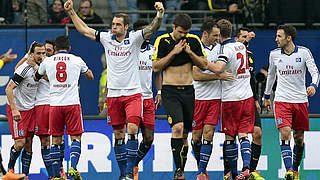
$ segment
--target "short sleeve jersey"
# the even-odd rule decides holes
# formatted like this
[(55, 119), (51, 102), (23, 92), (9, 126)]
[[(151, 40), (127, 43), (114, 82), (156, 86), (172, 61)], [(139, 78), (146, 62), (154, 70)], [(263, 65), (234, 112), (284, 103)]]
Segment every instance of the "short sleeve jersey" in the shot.
[(307, 67), (312, 77), (312, 83), (318, 86), (319, 82), (319, 73), (313, 57), (309, 49), (302, 46), (296, 46), (295, 50), (289, 55), (284, 53), (283, 49), (278, 48), (270, 52), (269, 61), (269, 66), (267, 82), (265, 94), (270, 95), (276, 76), (277, 78), (277, 85), (275, 93), (275, 97), (274, 101), (286, 102), (291, 103), (301, 103), (308, 102), (305, 80), (306, 72)]
[(18, 110), (23, 111), (29, 110), (33, 108), (35, 104), (35, 99), (38, 86), (38, 82), (34, 82), (34, 69), (29, 65), (25, 62), (17, 68), (14, 73), (12, 80), (17, 86), (13, 91), (14, 99), (16, 106)]
[(78, 83), (80, 74), (88, 72), (88, 68), (85, 62), (79, 57), (72, 54), (61, 52), (57, 54), (47, 58), (42, 62), (39, 68), (38, 73), (41, 75), (47, 74), (50, 84), (50, 106), (63, 106), (80, 104), (78, 88)]
[(152, 71), (153, 73), (152, 64), (152, 56), (155, 52), (155, 48), (151, 45), (148, 45), (145, 49), (141, 49), (139, 56), (139, 64), (138, 68), (139, 72), (141, 86), (142, 90), (142, 94), (144, 99), (148, 99), (153, 98), (152, 85)]
[[(221, 99), (221, 81), (219, 80), (216, 80), (212, 81), (193, 81), (193, 85), (195, 90), (195, 99), (200, 100), (206, 100)], [(209, 62), (213, 62), (217, 61), (218, 58), (218, 54), (220, 50), (220, 44), (213, 45), (206, 47), (202, 42), (202, 46), (204, 50), (207, 57), (207, 59)], [(214, 73), (208, 70), (202, 71), (201, 69), (200, 72), (210, 74), (214, 74)]]
[(225, 70), (229, 70), (234, 76), (234, 80), (230, 81), (222, 81), (222, 102), (231, 101), (239, 101), (247, 99), (253, 96), (252, 90), (250, 84), (250, 76), (248, 58), (246, 48), (244, 44), (237, 42), (233, 39), (225, 40), (221, 45), (220, 51), (218, 57), (218, 61), (222, 61), (226, 63)]
[(143, 30), (134, 31), (128, 32), (124, 40), (120, 42), (116, 40), (116, 36), (109, 32), (104, 32), (96, 31), (96, 41), (101, 42), (104, 47), (105, 51), (106, 58), (107, 64), (107, 87), (111, 89), (117, 89), (121, 90), (126, 89), (133, 89), (140, 88), (140, 83), (139, 79), (138, 68), (137, 70), (139, 60), (138, 58), (140, 51), (141, 46), (144, 40)]
[[(152, 59), (154, 60), (158, 60), (168, 55), (174, 48), (176, 44), (180, 42), (180, 40), (175, 41), (168, 32), (166, 34), (159, 36), (156, 40), (154, 45), (157, 52), (153, 55)], [(201, 56), (205, 56), (205, 54), (202, 50), (201, 46), (201, 42), (200, 38), (196, 35), (192, 34), (187, 34), (186, 38), (187, 44), (196, 55)], [(175, 55), (174, 59), (170, 62), (168, 66), (178, 66), (191, 62), (192, 64), (192, 61), (189, 55), (184, 51), (182, 51), (182, 52), (176, 55)]]

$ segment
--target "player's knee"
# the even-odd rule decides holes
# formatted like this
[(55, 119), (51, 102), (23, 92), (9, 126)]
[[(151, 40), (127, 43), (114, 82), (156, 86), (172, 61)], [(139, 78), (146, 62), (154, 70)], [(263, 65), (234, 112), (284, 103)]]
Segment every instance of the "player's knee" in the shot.
[(289, 127), (284, 127), (279, 129), (280, 131), (280, 139), (283, 140), (290, 140), (291, 138), (291, 128)]
[(50, 137), (48, 136), (40, 136), (41, 146), (44, 147), (51, 145), (50, 144)]
[(257, 127), (255, 127), (253, 135), (253, 139), (257, 141), (261, 141), (262, 137), (262, 132), (261, 128)]
[(193, 144), (197, 144), (201, 143), (201, 136), (196, 136), (192, 135), (192, 140)]
[(172, 128), (172, 134), (176, 137), (183, 137), (183, 129), (184, 131), (183, 127), (183, 123), (179, 123), (175, 124)]
[(295, 137), (294, 135), (294, 140), (296, 145), (303, 145), (304, 141), (304, 137), (300, 135), (296, 135)]
[(60, 136), (52, 136), (52, 144), (55, 145), (59, 145), (60, 146), (62, 142), (62, 137)]
[(206, 130), (208, 131), (204, 131), (203, 134), (203, 138), (208, 141), (212, 141), (214, 132), (213, 130)]
[(129, 135), (130, 134), (137, 134), (139, 131), (139, 126), (136, 124), (132, 123), (128, 123), (127, 130)]
[(15, 140), (15, 145), (14, 145), (16, 150), (20, 151), (23, 147), (24, 148), (26, 141), (25, 139), (19, 139)]
[(114, 131), (115, 138), (117, 139), (121, 139), (125, 138), (125, 126), (124, 124), (122, 125), (114, 125), (112, 126)]
[(151, 146), (153, 142), (154, 138), (154, 135), (153, 134), (150, 134), (146, 135), (143, 139), (144, 144), (145, 144), (149, 146)]

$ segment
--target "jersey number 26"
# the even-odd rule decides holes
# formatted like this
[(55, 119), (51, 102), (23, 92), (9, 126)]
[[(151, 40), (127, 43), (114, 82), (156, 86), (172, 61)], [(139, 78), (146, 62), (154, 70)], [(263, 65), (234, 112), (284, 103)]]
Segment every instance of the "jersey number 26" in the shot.
[(241, 74), (245, 73), (245, 70), (248, 69), (249, 69), (248, 60), (248, 59), (247, 57), (245, 62), (244, 55), (239, 52), (237, 54), (237, 59), (240, 59), (241, 61), (241, 63), (238, 69), (237, 70), (237, 74)]

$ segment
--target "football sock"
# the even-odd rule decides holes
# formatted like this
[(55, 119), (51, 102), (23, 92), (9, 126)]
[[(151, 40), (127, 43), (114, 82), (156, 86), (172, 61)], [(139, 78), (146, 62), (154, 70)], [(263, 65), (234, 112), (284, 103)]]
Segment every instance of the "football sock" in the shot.
[(282, 157), (286, 170), (286, 171), (290, 171), (288, 170), (292, 169), (292, 151), (290, 145), (290, 141), (288, 140), (281, 140), (281, 145), (280, 145)]
[(205, 173), (207, 166), (208, 163), (211, 155), (213, 146), (212, 141), (203, 140), (203, 141), (200, 152), (200, 160), (198, 174), (203, 173)]

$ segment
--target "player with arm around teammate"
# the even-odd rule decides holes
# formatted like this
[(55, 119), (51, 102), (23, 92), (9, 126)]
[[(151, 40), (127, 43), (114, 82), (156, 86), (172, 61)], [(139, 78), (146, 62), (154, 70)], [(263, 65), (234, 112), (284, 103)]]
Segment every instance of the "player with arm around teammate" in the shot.
[[(261, 109), (260, 105), (258, 101), (258, 95), (256, 89), (255, 69), (254, 54), (250, 51), (247, 49), (249, 67), (250, 75), (251, 75), (250, 79), (250, 83), (253, 94), (253, 97), (255, 101), (255, 115), (254, 132), (252, 135), (251, 151), (250, 172), (250, 179), (260, 180), (264, 180), (264, 179), (256, 169), (260, 157), (261, 151), (261, 140), (262, 136), (261, 119), (259, 115), (260, 112), (261, 114)], [(254, 32), (249, 32), (249, 29), (243, 27), (236, 30), (234, 36), (235, 40), (242, 43), (247, 47), (248, 47), (251, 40), (251, 39), (255, 37), (255, 36)], [(230, 167), (228, 165), (227, 160), (225, 155), (224, 158), (224, 168), (225, 174), (224, 179), (228, 179), (230, 177), (230, 173), (227, 173), (230, 171)], [(225, 154), (225, 148), (223, 148), (223, 154)]]
[[(210, 178), (206, 170), (207, 165), (209, 161), (212, 152), (213, 140), (214, 132), (218, 122), (220, 116), (221, 96), (221, 84), (220, 80), (232, 80), (234, 76), (230, 73), (226, 72), (219, 74), (215, 74), (207, 70), (203, 71), (199, 68), (197, 66), (193, 66), (193, 84), (195, 91), (195, 110), (192, 128), (192, 141), (191, 141), (193, 152), (196, 158), (198, 167), (197, 178), (199, 180), (205, 180)], [(202, 46), (207, 56), (207, 61), (213, 62), (217, 60), (220, 49), (220, 44), (216, 42), (219, 40), (220, 30), (216, 22), (209, 16), (201, 26), (202, 37), (201, 38)]]
[[(160, 27), (164, 12), (163, 4), (157, 1), (154, 6), (157, 12), (157, 14), (150, 25), (141, 30), (133, 32), (128, 32), (129, 22), (130, 24), (129, 15), (122, 13), (115, 15), (112, 21), (112, 28), (111, 32), (103, 32), (97, 31), (89, 27), (78, 17), (73, 8), (72, 0), (68, 0), (65, 4), (65, 8), (77, 29), (80, 33), (91, 39), (102, 43), (105, 49), (105, 52), (107, 64), (107, 83), (108, 91), (107, 98), (108, 124), (112, 125), (115, 135), (114, 149), (119, 167), (120, 171), (120, 175), (119, 179), (133, 179), (133, 171), (137, 157), (138, 145), (139, 145), (137, 137), (142, 113), (142, 94), (138, 71), (138, 56), (141, 46), (145, 39), (149, 39)], [(128, 134), (128, 140), (125, 144), (125, 137), (126, 127)]]
[[(249, 167), (250, 167), (251, 149), (250, 141), (248, 139), (248, 133), (253, 133), (254, 127), (254, 105), (253, 94), (250, 85), (250, 78), (249, 65), (247, 59), (247, 54), (245, 45), (231, 38), (232, 29), (232, 25), (229, 20), (222, 19), (217, 22), (220, 29), (221, 39), (221, 47), (217, 62), (208, 64), (208, 69), (216, 73), (222, 72), (225, 69), (230, 69), (230, 71), (234, 76), (234, 81), (222, 81), (222, 107), (221, 123), (222, 127), (221, 131), (225, 133), (225, 140), (224, 145), (226, 152), (226, 157), (228, 161), (233, 179), (238, 180), (244, 180), (245, 178), (249, 178), (250, 174)], [(236, 136), (238, 135), (243, 163), (242, 173), (239, 176), (237, 172), (237, 162), (238, 152), (235, 141)]]
[(52, 143), (50, 151), (50, 157), (52, 165), (52, 173), (55, 179), (63, 179), (59, 173), (60, 167), (60, 147), (64, 133), (64, 128), (66, 125), (66, 133), (71, 136), (71, 147), (70, 152), (71, 166), (67, 174), (76, 180), (82, 180), (80, 174), (77, 170), (77, 166), (81, 153), (81, 136), (84, 131), (83, 126), (80, 102), (78, 88), (78, 82), (80, 74), (83, 74), (89, 80), (93, 80), (94, 78), (92, 73), (83, 60), (79, 57), (69, 53), (71, 47), (68, 37), (62, 36), (58, 36), (55, 41), (56, 45), (57, 54), (45, 59), (36, 73), (35, 78), (36, 80), (40, 80), (47, 73), (50, 85), (50, 96), (49, 100), (50, 104), (49, 115), (49, 132), (52, 137)]
[[(14, 75), (7, 85), (6, 90), (7, 97), (8, 101), (7, 108), (7, 114), (11, 133), (14, 140), (14, 144), (10, 150), (10, 157), (8, 166), (9, 172), (4, 178), (9, 178), (10, 174), (14, 172), (14, 167), (17, 159), (20, 155), (21, 150), (22, 152), (22, 172), (28, 176), (32, 157), (32, 142), (35, 130), (35, 113), (34, 115), (35, 98), (38, 86), (38, 83), (33, 80), (35, 70), (26, 62), (25, 62), (16, 69)], [(31, 52), (29, 60), (39, 65), (43, 60), (45, 56), (45, 48), (43, 44), (39, 43), (34, 43), (31, 48)]]
[[(285, 179), (289, 180), (293, 180), (299, 179), (299, 168), (303, 155), (305, 143), (304, 142), (304, 131), (309, 131), (308, 102), (308, 96), (311, 97), (315, 95), (319, 82), (319, 73), (313, 57), (309, 49), (305, 47), (296, 45), (294, 42), (296, 35), (296, 29), (291, 25), (286, 24), (278, 26), (275, 40), (278, 44), (278, 48), (270, 52), (269, 61), (269, 65), (265, 95), (265, 105), (269, 111), (272, 110), (271, 106), (270, 97), (271, 91), (276, 78), (277, 76), (277, 85), (275, 93), (274, 106), (275, 121), (280, 134), (280, 145), (282, 157), (286, 170)], [(306, 89), (305, 80), (306, 68), (307, 68), (312, 78), (312, 82)], [(293, 129), (294, 146), (293, 151), (293, 159), (292, 156), (292, 151), (290, 146), (291, 134), (291, 129)]]

